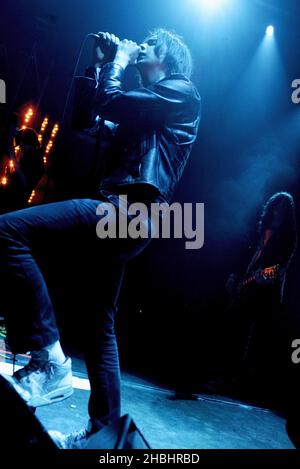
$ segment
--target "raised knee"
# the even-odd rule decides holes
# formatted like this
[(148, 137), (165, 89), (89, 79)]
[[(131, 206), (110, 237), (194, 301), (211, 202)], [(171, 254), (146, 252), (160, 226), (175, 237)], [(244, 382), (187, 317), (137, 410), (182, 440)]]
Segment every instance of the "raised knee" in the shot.
[(10, 213), (6, 214), (0, 215), (0, 242), (9, 238), (11, 239), (13, 237), (13, 233), (15, 232), (14, 224), (12, 222), (12, 217)]
[(8, 226), (7, 225), (7, 216), (5, 213), (4, 215), (0, 215), (0, 237), (1, 237), (6, 235)]

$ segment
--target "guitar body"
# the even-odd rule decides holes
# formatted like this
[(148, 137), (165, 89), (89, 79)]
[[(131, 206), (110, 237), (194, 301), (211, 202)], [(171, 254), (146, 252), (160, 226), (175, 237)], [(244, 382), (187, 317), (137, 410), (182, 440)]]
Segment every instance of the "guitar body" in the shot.
[(248, 300), (246, 292), (251, 285), (267, 285), (274, 284), (276, 280), (280, 277), (280, 268), (279, 264), (272, 266), (268, 267), (251, 272), (250, 275), (239, 282), (234, 290), (233, 294), (231, 296), (231, 302), (229, 308), (229, 310), (239, 305), (240, 302), (243, 296), (244, 297), (246, 304)]
[[(266, 283), (271, 283), (279, 277), (280, 272), (280, 268), (279, 264), (273, 266), (264, 268), (265, 269), (259, 269), (255, 271), (248, 277), (239, 283), (237, 288), (240, 292), (243, 287), (244, 287), (254, 282), (256, 282), (260, 284)], [(259, 276), (261, 279), (261, 281), (258, 281)]]

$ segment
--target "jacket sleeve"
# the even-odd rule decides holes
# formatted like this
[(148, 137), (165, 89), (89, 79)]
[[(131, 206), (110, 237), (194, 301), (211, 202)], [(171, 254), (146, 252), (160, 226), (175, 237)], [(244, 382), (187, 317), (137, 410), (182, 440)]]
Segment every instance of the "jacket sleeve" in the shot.
[(72, 130), (79, 131), (84, 129), (93, 127), (95, 124), (95, 114), (93, 111), (95, 91), (96, 87), (96, 83), (95, 79), (80, 76), (75, 78), (75, 82), (73, 99), (72, 112), (72, 122), (71, 120)]
[(103, 67), (96, 93), (95, 107), (99, 113), (105, 118), (117, 123), (126, 122), (130, 119), (138, 119), (156, 122), (165, 122), (180, 114), (182, 119), (183, 115), (196, 117), (199, 113), (200, 103), (200, 98), (193, 85), (187, 79), (166, 79), (148, 88), (143, 87), (132, 91), (126, 92), (122, 91), (122, 80), (124, 73), (124, 69), (119, 65), (112, 63), (108, 63)]

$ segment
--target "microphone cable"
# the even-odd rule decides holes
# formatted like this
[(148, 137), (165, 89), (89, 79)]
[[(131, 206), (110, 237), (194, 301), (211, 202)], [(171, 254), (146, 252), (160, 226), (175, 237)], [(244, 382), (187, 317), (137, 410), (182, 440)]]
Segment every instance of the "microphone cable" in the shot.
[(61, 126), (63, 126), (66, 117), (67, 111), (67, 110), (71, 96), (73, 86), (74, 82), (82, 55), (85, 45), (87, 41), (91, 36), (89, 32), (84, 38), (80, 46), (78, 56), (75, 65), (71, 80), (70, 85), (68, 89), (66, 99), (61, 118)]

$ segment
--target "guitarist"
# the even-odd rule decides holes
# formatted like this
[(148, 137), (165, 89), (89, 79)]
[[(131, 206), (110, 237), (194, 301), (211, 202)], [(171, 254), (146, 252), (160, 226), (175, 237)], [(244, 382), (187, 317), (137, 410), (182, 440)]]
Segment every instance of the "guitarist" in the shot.
[[(281, 314), (281, 307), (283, 298), (285, 281), (287, 270), (296, 248), (297, 240), (295, 206), (293, 198), (288, 192), (278, 192), (271, 196), (267, 201), (262, 210), (258, 227), (259, 240), (255, 251), (243, 277), (239, 278), (234, 274), (230, 274), (226, 287), (232, 298), (230, 310), (235, 323), (231, 328), (231, 332), (237, 340), (231, 349), (232, 356), (230, 361), (235, 362), (237, 354), (242, 374), (251, 375), (251, 371), (256, 373), (256, 367), (264, 364), (264, 357), (268, 360), (267, 348), (272, 344), (273, 355), (274, 359), (274, 337), (276, 350), (278, 354), (278, 337), (280, 329)], [(263, 371), (270, 368), (267, 364)], [(236, 345), (238, 345), (239, 353), (237, 353)]]

